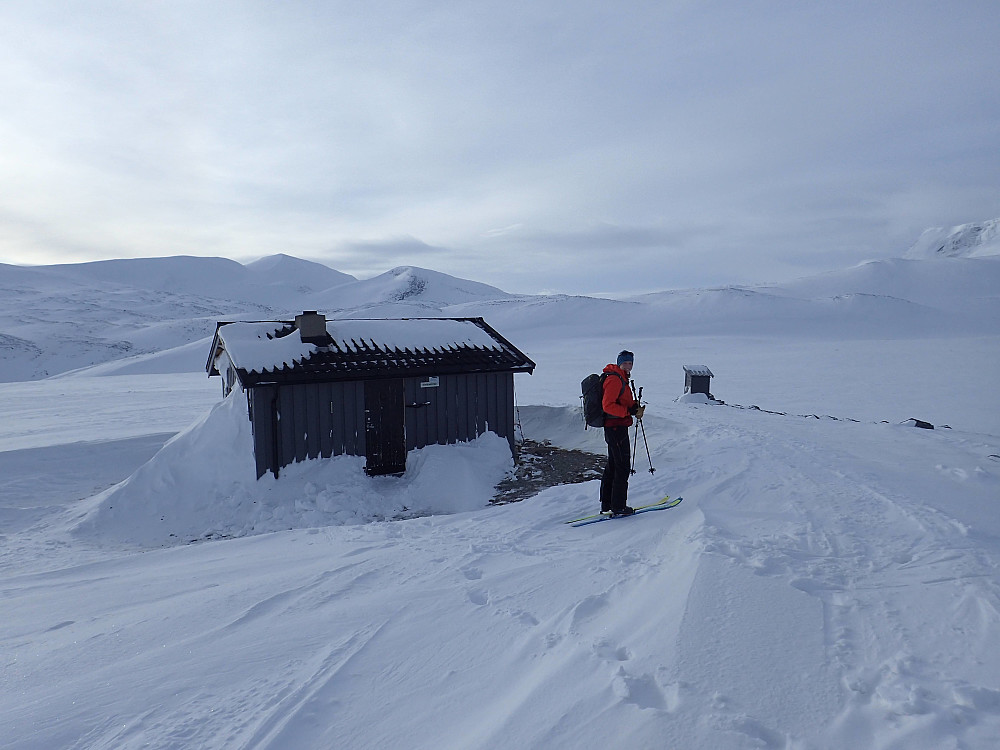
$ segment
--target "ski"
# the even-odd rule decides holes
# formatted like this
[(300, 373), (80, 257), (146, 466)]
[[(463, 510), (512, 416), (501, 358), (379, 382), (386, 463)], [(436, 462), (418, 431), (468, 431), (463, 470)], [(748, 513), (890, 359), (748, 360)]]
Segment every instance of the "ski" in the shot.
[[(610, 512), (601, 512), (599, 513), (586, 516), (565, 521), (566, 524), (574, 524), (586, 520), (598, 519), (603, 517), (608, 518), (610, 517)], [(666, 496), (655, 503), (642, 506), (635, 508), (636, 511), (657, 507), (669, 503), (671, 500), (670, 496)], [(680, 501), (679, 498), (675, 503)]]
[[(662, 501), (651, 505), (642, 506), (635, 508), (635, 513), (630, 515), (637, 515), (641, 513), (667, 509), (675, 507), (680, 504), (683, 499), (681, 496), (675, 499)], [(622, 518), (628, 518), (632, 516), (612, 516), (610, 513), (606, 514), (602, 513), (594, 516), (577, 520), (569, 523), (574, 527), (578, 527), (607, 520), (612, 520)]]

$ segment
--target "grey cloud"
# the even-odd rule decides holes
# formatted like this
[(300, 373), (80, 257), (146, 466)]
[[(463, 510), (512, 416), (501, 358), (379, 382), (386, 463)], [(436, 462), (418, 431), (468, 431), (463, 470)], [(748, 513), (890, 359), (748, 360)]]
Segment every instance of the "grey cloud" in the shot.
[(569, 249), (578, 250), (652, 249), (674, 248), (682, 246), (687, 238), (693, 233), (712, 232), (712, 227), (689, 227), (669, 229), (653, 227), (622, 226), (606, 223), (601, 223), (575, 231), (544, 231), (519, 237), (520, 241), (535, 248), (549, 248), (554, 251)]
[(639, 276), (652, 288), (715, 275), (719, 283), (819, 270), (905, 249), (926, 226), (955, 224), (1000, 216), (1000, 50), (992, 36), (1000, 24), (1000, 6), (993, 2), (752, 4), (743, 2), (577, 3), (473, 4), (216, 2), (149, 4), (108, 1), (75, 5), (43, 1), (0, 3), (0, 214), (16, 216), (34, 230), (6, 230), (0, 260), (19, 262), (40, 251), (70, 259), (179, 253), (245, 256), (282, 252), (325, 259), (347, 273), (381, 272), (395, 264), (419, 263), (521, 292), (551, 288), (594, 292), (588, 265), (607, 252), (623, 251), (622, 268), (599, 282), (630, 287)]
[[(413, 237), (399, 237), (379, 240), (346, 242), (321, 255), (322, 261), (342, 271), (362, 277), (368, 277), (382, 273), (394, 267), (405, 265), (424, 266), (445, 261), (454, 253), (447, 248), (433, 246)], [(447, 271), (443, 267), (435, 270)]]

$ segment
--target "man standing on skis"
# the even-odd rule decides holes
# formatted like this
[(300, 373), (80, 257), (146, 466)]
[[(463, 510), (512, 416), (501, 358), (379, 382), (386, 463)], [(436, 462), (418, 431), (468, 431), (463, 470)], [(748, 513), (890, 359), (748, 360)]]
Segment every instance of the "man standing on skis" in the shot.
[(608, 364), (603, 371), (606, 376), (604, 380), (602, 406), (605, 413), (605, 437), (608, 448), (608, 461), (602, 478), (600, 492), (601, 512), (610, 512), (614, 515), (630, 515), (635, 511), (627, 505), (628, 482), (630, 474), (630, 453), (628, 429), (633, 423), (633, 416), (641, 419), (644, 409), (635, 400), (629, 385), (629, 380), (634, 361), (634, 354), (626, 349), (618, 354), (616, 364)]

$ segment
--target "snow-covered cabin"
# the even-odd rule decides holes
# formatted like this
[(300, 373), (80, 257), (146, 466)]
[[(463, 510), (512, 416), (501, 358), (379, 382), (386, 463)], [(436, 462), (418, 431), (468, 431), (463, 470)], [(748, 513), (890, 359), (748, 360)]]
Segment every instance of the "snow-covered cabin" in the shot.
[(534, 363), (480, 318), (343, 319), (327, 321), (323, 315), (308, 310), (291, 321), (218, 322), (206, 368), (210, 376), (221, 375), (225, 396), (237, 387), (247, 394), (258, 478), (300, 460), (345, 454), (366, 456), (365, 472), (374, 475), (404, 472), (407, 451), (432, 444), (448, 444), (471, 440), (488, 431), (514, 442), (514, 373), (533, 372)]
[(699, 393), (704, 394), (711, 398), (710, 390), (711, 378), (714, 377), (710, 369), (704, 365), (684, 365), (683, 367), (685, 374), (685, 383), (684, 394)]

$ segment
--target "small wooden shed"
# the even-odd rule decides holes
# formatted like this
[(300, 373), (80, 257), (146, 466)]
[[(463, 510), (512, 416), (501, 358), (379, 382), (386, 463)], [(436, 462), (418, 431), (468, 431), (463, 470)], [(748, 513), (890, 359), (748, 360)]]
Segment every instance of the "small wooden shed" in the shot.
[(684, 365), (685, 379), (684, 394), (699, 393), (704, 394), (710, 398), (712, 397), (710, 391), (711, 378), (714, 377), (710, 369), (704, 365)]
[(373, 476), (405, 472), (407, 451), (429, 445), (469, 441), (488, 431), (505, 438), (514, 449), (514, 373), (533, 372), (534, 363), (480, 318), (343, 319), (327, 321), (323, 315), (308, 310), (292, 321), (218, 322), (207, 366), (209, 376), (221, 375), (225, 396), (238, 387), (247, 394), (258, 479), (270, 470), (277, 477), (282, 468), (296, 461), (344, 454), (366, 456), (365, 472)]

